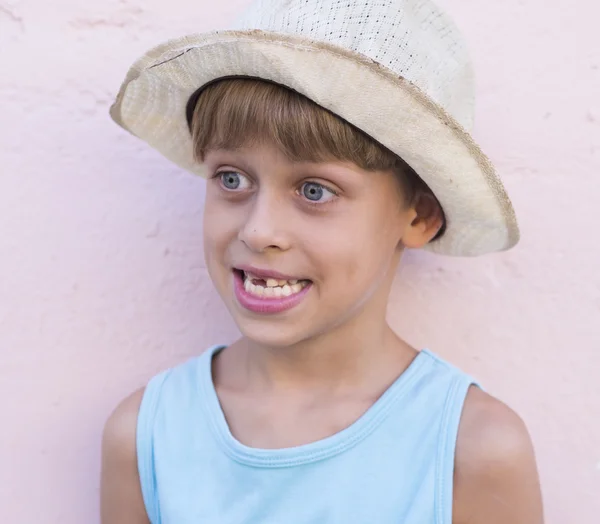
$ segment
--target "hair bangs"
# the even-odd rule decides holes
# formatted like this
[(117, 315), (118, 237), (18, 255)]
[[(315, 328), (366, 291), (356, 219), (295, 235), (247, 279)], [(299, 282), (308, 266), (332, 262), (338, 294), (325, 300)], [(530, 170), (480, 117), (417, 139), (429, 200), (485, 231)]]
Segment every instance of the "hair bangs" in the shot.
[(272, 143), (291, 161), (317, 162), (335, 160), (352, 162), (365, 170), (381, 170), (396, 169), (405, 165), (400, 158), (374, 141), (363, 132), (296, 92), (272, 83), (253, 79), (224, 79), (206, 87), (197, 100), (192, 119), (192, 130), (195, 157), (202, 162), (209, 149), (236, 149), (261, 143)]

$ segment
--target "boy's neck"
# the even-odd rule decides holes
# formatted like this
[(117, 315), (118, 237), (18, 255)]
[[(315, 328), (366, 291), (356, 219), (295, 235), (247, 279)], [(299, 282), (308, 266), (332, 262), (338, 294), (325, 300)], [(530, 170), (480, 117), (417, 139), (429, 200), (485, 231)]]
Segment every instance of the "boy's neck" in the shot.
[(256, 390), (287, 391), (312, 389), (317, 390), (331, 389), (339, 391), (364, 386), (370, 389), (368, 385), (373, 383), (389, 385), (410, 363), (416, 355), (416, 351), (396, 335), (385, 321), (381, 321), (376, 325), (365, 326), (351, 323), (320, 337), (307, 340), (293, 346), (284, 348), (269, 348), (257, 345), (251, 340), (241, 339), (230, 348), (229, 355), (225, 355), (222, 364), (230, 369), (225, 373), (239, 385)]

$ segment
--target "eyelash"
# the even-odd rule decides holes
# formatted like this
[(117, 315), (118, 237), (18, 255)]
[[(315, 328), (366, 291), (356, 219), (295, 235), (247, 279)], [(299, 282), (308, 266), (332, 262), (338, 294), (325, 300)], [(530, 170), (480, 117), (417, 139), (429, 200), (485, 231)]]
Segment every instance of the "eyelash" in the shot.
[[(326, 205), (334, 203), (339, 195), (339, 192), (327, 185), (319, 182), (307, 180), (300, 185), (300, 188), (296, 190), (296, 194), (301, 197), (304, 203), (314, 208), (321, 208)], [(324, 202), (318, 202), (312, 201), (302, 196), (301, 189), (305, 184), (313, 184), (321, 187), (332, 194), (332, 198)], [(235, 193), (239, 191), (233, 190), (224, 187), (222, 180), (222, 176), (228, 173), (234, 173), (246, 179), (250, 180), (248, 177), (235, 170), (225, 170), (221, 171), (217, 171), (210, 179), (217, 179), (222, 190), (223, 190), (229, 193)]]
[[(314, 208), (322, 208), (327, 205), (335, 203), (339, 195), (337, 191), (326, 185), (319, 182), (311, 181), (305, 181), (296, 192), (302, 199), (304, 203)], [(312, 201), (306, 198), (301, 194), (301, 190), (304, 185), (310, 183), (319, 186), (333, 195), (333, 197), (327, 201), (321, 202)]]
[(223, 181), (223, 175), (232, 173), (240, 176), (241, 177), (247, 179), (251, 184), (251, 180), (246, 176), (237, 171), (228, 169), (229, 170), (217, 171), (212, 178), (217, 180), (221, 189), (229, 193), (233, 193), (240, 192), (235, 189), (229, 189), (224, 186)]

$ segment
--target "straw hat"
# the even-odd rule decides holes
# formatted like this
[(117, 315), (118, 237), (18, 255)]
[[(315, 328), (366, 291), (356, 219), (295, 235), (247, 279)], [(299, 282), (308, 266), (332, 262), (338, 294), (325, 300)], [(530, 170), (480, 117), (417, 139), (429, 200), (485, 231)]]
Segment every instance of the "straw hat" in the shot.
[(200, 88), (220, 78), (233, 77), (250, 77), (268, 80), (295, 90), (359, 128), (405, 160), (430, 187), (442, 205), (447, 221), (446, 234), (426, 247), (433, 252), (457, 256), (471, 256), (508, 249), (518, 242), (519, 232), (513, 208), (502, 184), (489, 160), (470, 136), (474, 113), (474, 83), (472, 66), (464, 42), (452, 21), (430, 0), (256, 0), (236, 22), (226, 30), (188, 36), (167, 42), (149, 51), (130, 67), (110, 114), (118, 124), (156, 149), (169, 159), (186, 170), (202, 175), (202, 166), (195, 162), (187, 117), (190, 101)]

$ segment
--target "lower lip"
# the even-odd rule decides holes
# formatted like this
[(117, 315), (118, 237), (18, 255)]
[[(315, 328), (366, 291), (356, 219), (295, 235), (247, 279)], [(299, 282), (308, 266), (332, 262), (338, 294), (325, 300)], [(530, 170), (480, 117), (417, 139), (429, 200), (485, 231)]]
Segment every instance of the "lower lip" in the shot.
[(234, 289), (236, 298), (242, 307), (255, 313), (266, 314), (274, 314), (284, 312), (297, 306), (305, 297), (312, 286), (311, 282), (304, 286), (302, 290), (289, 296), (281, 297), (259, 297), (247, 292), (245, 288), (242, 274), (237, 271), (233, 271), (234, 281)]

